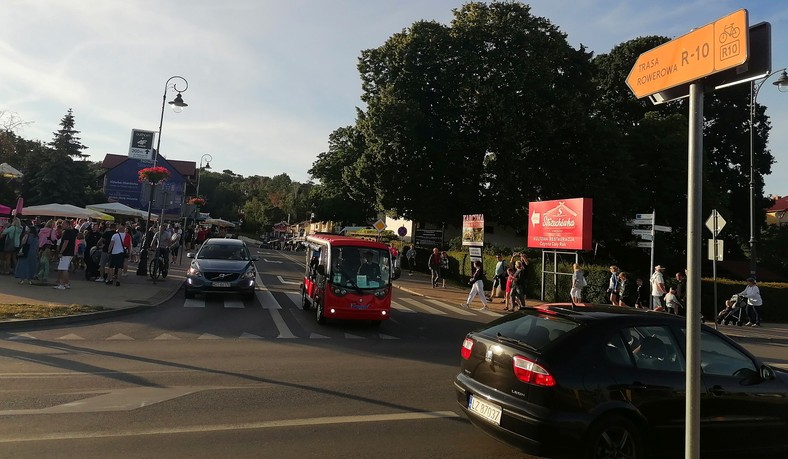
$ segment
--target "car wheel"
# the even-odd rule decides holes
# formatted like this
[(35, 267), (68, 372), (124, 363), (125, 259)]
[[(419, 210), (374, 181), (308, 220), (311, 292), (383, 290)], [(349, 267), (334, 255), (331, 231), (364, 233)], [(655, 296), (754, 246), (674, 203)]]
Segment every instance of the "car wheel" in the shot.
[(302, 287), (301, 298), (301, 305), (303, 310), (308, 310), (310, 307), (310, 303), (306, 293), (305, 288)]
[(593, 424), (588, 433), (583, 444), (583, 457), (587, 459), (620, 458), (641, 459), (644, 454), (642, 447), (640, 431), (634, 423), (625, 418), (618, 416), (613, 416), (600, 419)]
[(254, 300), (255, 298), (255, 291), (253, 290), (251, 291), (243, 294), (242, 297), (243, 299), (248, 300)]
[(186, 299), (191, 299), (195, 297), (195, 293), (187, 288), (185, 288), (184, 291), (184, 295)]
[(316, 319), (318, 324), (324, 324), (326, 320), (324, 315), (323, 312), (323, 308), (322, 304), (318, 303), (315, 304), (316, 314)]

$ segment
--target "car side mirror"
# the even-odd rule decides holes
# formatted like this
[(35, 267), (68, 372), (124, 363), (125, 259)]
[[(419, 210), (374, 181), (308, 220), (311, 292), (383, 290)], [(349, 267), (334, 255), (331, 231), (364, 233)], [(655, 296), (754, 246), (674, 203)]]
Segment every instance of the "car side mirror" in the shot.
[(187, 258), (193, 258), (195, 257), (195, 253), (191, 252), (190, 252), (188, 253), (187, 254)]
[(326, 275), (325, 268), (323, 265), (318, 265), (315, 269), (315, 270), (319, 275), (324, 276)]
[(762, 380), (767, 381), (775, 379), (775, 375), (774, 370), (770, 367), (766, 365), (762, 365), (760, 369), (760, 375)]

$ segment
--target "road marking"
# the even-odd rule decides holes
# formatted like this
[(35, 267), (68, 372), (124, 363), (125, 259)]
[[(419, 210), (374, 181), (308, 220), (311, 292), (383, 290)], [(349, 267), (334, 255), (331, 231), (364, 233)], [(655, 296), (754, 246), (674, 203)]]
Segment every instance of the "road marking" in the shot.
[(110, 340), (134, 340), (134, 338), (133, 338), (121, 333), (119, 333), (114, 335), (107, 338), (105, 339)]
[(400, 338), (384, 334), (380, 333), (379, 334), (379, 338), (385, 340), (396, 340), (400, 339)]
[(456, 307), (435, 299), (431, 299), (427, 298), (429, 299), (424, 299), (427, 301), (438, 306), (439, 306), (451, 309), (455, 313), (462, 315), (469, 316), (474, 316), (475, 314), (465, 309), (461, 309), (460, 307)]
[(205, 300), (200, 300), (189, 298), (188, 298), (184, 300), (184, 307), (193, 308), (204, 308), (206, 305)]
[(237, 308), (242, 309), (246, 306), (244, 304), (241, 300), (233, 299), (224, 299), (224, 307), (227, 308)]
[(177, 337), (170, 334), (164, 333), (153, 339), (156, 340), (179, 340), (181, 339)]
[(474, 308), (474, 310), (481, 314), (487, 315), (495, 317), (499, 317), (501, 314), (501, 313), (490, 310), (483, 310)]
[(409, 304), (425, 311), (432, 314), (441, 315), (447, 315), (447, 312), (426, 305), (409, 298), (401, 298), (401, 301), (405, 302)]
[(33, 336), (28, 333), (18, 333), (12, 335), (8, 338), (6, 339), (11, 340), (36, 340), (39, 339)]
[(204, 340), (211, 340), (222, 339), (222, 338), (216, 335), (211, 334), (207, 333), (203, 333), (202, 335), (197, 338), (197, 339)]
[(302, 307), (302, 300), (301, 293), (299, 292), (285, 292), (287, 296), (291, 299), (296, 306), (300, 308)]
[(417, 312), (413, 310), (394, 301), (392, 301), (392, 308), (393, 308), (401, 312), (409, 313), (413, 313)]
[(263, 262), (264, 261), (268, 263), (278, 263), (280, 264), (284, 262), (277, 260), (269, 260), (265, 258), (263, 258)]
[(281, 315), (280, 311), (275, 309), (271, 309), (270, 313), (272, 317), (273, 321), (279, 332), (278, 338), (284, 339), (288, 339), (297, 338), (290, 330), (287, 326), (284, 320)]
[(263, 337), (253, 334), (245, 332), (238, 338), (241, 339), (263, 339)]
[(347, 339), (365, 339), (364, 337), (348, 333), (344, 333), (344, 337)]
[(330, 339), (330, 337), (324, 335), (318, 334), (313, 332), (313, 333), (310, 334), (309, 338), (312, 339)]
[(453, 411), (435, 411), (433, 412), (419, 412), (348, 416), (341, 416), (264, 421), (247, 423), (186, 426), (155, 429), (147, 429), (106, 432), (45, 433), (34, 435), (26, 434), (13, 436), (7, 434), (0, 438), (0, 443), (69, 440), (103, 438), (135, 437), (140, 436), (214, 432), (312, 426), (376, 422), (409, 421), (449, 419), (456, 419), (462, 417)]
[(301, 285), (301, 282), (299, 282), (287, 281), (282, 278), (282, 276), (277, 276), (277, 277), (281, 283), (285, 284), (296, 285)]
[(78, 335), (74, 334), (68, 334), (58, 338), (56, 339), (61, 340), (84, 340), (84, 338)]
[(273, 310), (277, 309), (281, 309), (281, 307), (276, 300), (273, 295), (263, 283), (258, 272), (256, 275), (257, 277), (257, 283), (258, 287), (255, 292), (256, 297), (258, 301), (263, 309), (269, 309)]

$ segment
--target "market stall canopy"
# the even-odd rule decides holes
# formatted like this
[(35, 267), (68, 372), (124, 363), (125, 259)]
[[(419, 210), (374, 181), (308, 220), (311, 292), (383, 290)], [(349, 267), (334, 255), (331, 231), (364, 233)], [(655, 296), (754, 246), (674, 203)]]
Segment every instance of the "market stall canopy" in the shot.
[(201, 222), (201, 224), (214, 225), (221, 227), (235, 227), (235, 224), (231, 222), (221, 219), (214, 218), (210, 218)]
[(2, 205), (0, 205), (0, 215), (10, 215), (12, 209), (9, 207)]
[(0, 163), (0, 176), (7, 178), (20, 178), (24, 176), (24, 174), (12, 166), (7, 163)]
[(48, 216), (57, 217), (80, 218), (92, 218), (113, 220), (115, 218), (98, 211), (81, 208), (73, 205), (67, 204), (52, 203), (43, 205), (24, 207), (22, 210), (22, 215), (29, 216)]
[(142, 210), (136, 209), (118, 202), (107, 202), (109, 203), (97, 204), (93, 204), (86, 206), (89, 209), (93, 209), (105, 213), (138, 217), (143, 218), (147, 218), (147, 212)]

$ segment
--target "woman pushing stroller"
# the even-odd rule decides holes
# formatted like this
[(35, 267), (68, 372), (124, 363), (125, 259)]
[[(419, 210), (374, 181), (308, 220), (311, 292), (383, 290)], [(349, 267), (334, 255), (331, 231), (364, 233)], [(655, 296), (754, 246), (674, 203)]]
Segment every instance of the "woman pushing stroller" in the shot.
[(718, 323), (725, 324), (732, 322), (736, 318), (737, 324), (741, 324), (741, 317), (742, 309), (746, 308), (746, 312), (748, 321), (744, 326), (761, 326), (761, 319), (759, 311), (760, 306), (763, 304), (759, 289), (754, 278), (751, 277), (746, 279), (747, 285), (743, 291), (732, 296), (730, 300), (726, 300), (726, 309), (719, 314), (717, 319)]

